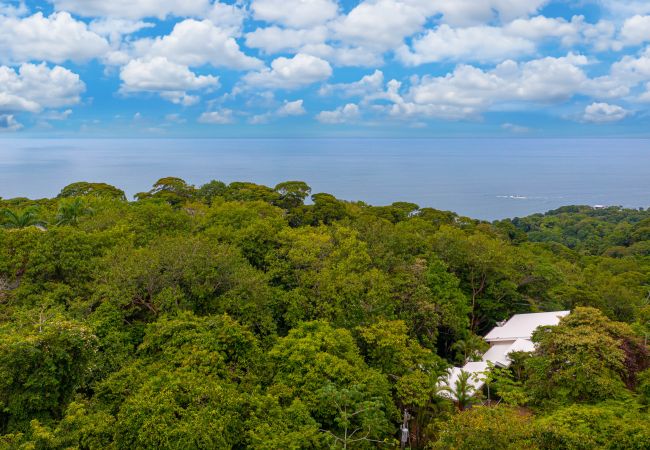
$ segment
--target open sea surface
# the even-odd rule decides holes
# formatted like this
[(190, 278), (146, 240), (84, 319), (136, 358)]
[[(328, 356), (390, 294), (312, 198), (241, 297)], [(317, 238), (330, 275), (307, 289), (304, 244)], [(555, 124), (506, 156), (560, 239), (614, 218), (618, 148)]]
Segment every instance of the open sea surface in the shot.
[(532, 214), (572, 204), (650, 207), (650, 140), (636, 139), (210, 139), (167, 139), (89, 140), (0, 139), (0, 197), (8, 198), (20, 196), (35, 198), (55, 196), (63, 186), (76, 181), (104, 181), (124, 189), (130, 195), (147, 190), (158, 178), (176, 175), (197, 186), (214, 178), (225, 182), (250, 181), (271, 186), (286, 180), (304, 180), (312, 187), (314, 193), (327, 192), (345, 200), (360, 200), (376, 205), (383, 205), (398, 201), (409, 201), (424, 206), (453, 211), (475, 218), (491, 220)]

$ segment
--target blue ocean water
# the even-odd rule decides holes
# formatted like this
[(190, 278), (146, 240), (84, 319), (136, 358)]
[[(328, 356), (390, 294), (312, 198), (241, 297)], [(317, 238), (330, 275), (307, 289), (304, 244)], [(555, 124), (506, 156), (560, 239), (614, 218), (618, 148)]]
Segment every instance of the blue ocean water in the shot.
[(227, 182), (250, 181), (271, 186), (286, 180), (303, 180), (312, 186), (314, 192), (328, 192), (347, 200), (361, 200), (378, 206), (396, 201), (410, 201), (425, 206), (454, 211), (467, 216), (489, 220), (526, 215), (570, 204), (615, 205), (630, 207), (650, 207), (650, 140), (632, 139), (286, 139), (144, 140), (84, 140), (2, 139), (0, 143), (0, 196), (6, 198), (21, 196), (36, 198), (55, 196), (63, 186), (75, 181), (102, 181), (121, 187), (130, 195), (147, 190), (158, 179), (165, 176), (178, 176), (197, 186), (214, 178)]

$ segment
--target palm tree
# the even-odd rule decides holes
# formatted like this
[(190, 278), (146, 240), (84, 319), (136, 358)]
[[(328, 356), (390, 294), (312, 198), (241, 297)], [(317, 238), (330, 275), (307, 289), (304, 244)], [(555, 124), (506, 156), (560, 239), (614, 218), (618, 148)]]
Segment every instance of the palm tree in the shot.
[(92, 214), (92, 209), (87, 207), (81, 198), (75, 198), (68, 201), (62, 201), (59, 206), (56, 218), (56, 226), (65, 225), (76, 225), (81, 217), (87, 214)]
[(0, 223), (3, 228), (7, 228), (20, 229), (32, 226), (45, 226), (45, 222), (38, 219), (38, 208), (34, 206), (18, 211), (14, 211), (7, 209), (2, 210), (0, 213)]
[(461, 370), (457, 380), (452, 387), (447, 381), (447, 385), (440, 388), (440, 390), (449, 393), (452, 398), (455, 402), (459, 410), (462, 411), (472, 404), (475, 391), (475, 389), (471, 382), (474, 375), (472, 373)]

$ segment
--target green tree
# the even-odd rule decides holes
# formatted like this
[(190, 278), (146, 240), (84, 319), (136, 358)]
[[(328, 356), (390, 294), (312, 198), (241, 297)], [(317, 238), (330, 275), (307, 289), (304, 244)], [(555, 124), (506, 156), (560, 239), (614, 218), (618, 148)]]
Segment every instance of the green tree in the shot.
[(114, 186), (104, 183), (76, 182), (64, 187), (56, 198), (65, 198), (76, 197), (93, 196), (118, 200), (122, 201), (126, 201), (126, 196), (124, 192)]
[(20, 229), (34, 226), (39, 227), (45, 227), (45, 222), (39, 219), (39, 211), (38, 207), (32, 206), (18, 211), (14, 211), (7, 209), (0, 211), (0, 218), (2, 227), (12, 229)]
[(33, 418), (48, 419), (58, 418), (74, 394), (85, 382), (89, 377), (97, 341), (95, 337), (88, 328), (80, 324), (56, 318), (50, 318), (40, 315), (32, 326), (16, 329), (12, 329), (5, 325), (0, 330), (0, 430), (4, 432), (23, 429)]
[(275, 203), (280, 207), (286, 210), (291, 210), (303, 206), (305, 198), (307, 198), (311, 192), (311, 188), (304, 182), (300, 181), (288, 181), (276, 185), (274, 189), (281, 196)]
[(177, 206), (187, 201), (194, 199), (196, 195), (196, 190), (193, 186), (188, 184), (185, 180), (174, 177), (166, 177), (158, 180), (153, 186), (151, 190), (145, 193), (139, 193), (135, 196), (137, 200), (158, 199), (166, 202), (173, 206)]
[(60, 226), (63, 225), (67, 225), (76, 226), (82, 217), (93, 213), (93, 210), (87, 206), (81, 198), (74, 198), (62, 200), (59, 204), (56, 220), (56, 225)]
[(636, 374), (647, 367), (650, 362), (647, 349), (634, 334), (628, 325), (609, 320), (599, 310), (592, 308), (577, 308), (570, 315), (562, 319), (558, 326), (541, 328), (532, 336), (537, 348), (533, 356), (525, 362), (530, 375), (525, 386), (537, 403), (554, 402), (565, 404), (576, 402), (594, 402), (609, 399), (619, 399), (628, 397), (630, 393), (625, 387), (633, 387), (636, 382)]
[(482, 450), (503, 449), (512, 450), (527, 449), (534, 450), (539, 448), (536, 444), (532, 418), (529, 414), (514, 408), (501, 406), (497, 407), (484, 407), (478, 406), (455, 415), (440, 425), (438, 438), (430, 448), (436, 449), (453, 450)]

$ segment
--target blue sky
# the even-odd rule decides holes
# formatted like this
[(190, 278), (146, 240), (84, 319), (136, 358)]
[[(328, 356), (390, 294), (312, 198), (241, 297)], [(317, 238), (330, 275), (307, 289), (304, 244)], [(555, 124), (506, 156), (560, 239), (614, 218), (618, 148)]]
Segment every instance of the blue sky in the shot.
[(76, 0), (14, 1), (0, 0), (0, 136), (123, 137), (460, 136), (650, 136), (650, 1), (638, 0), (241, 0)]

